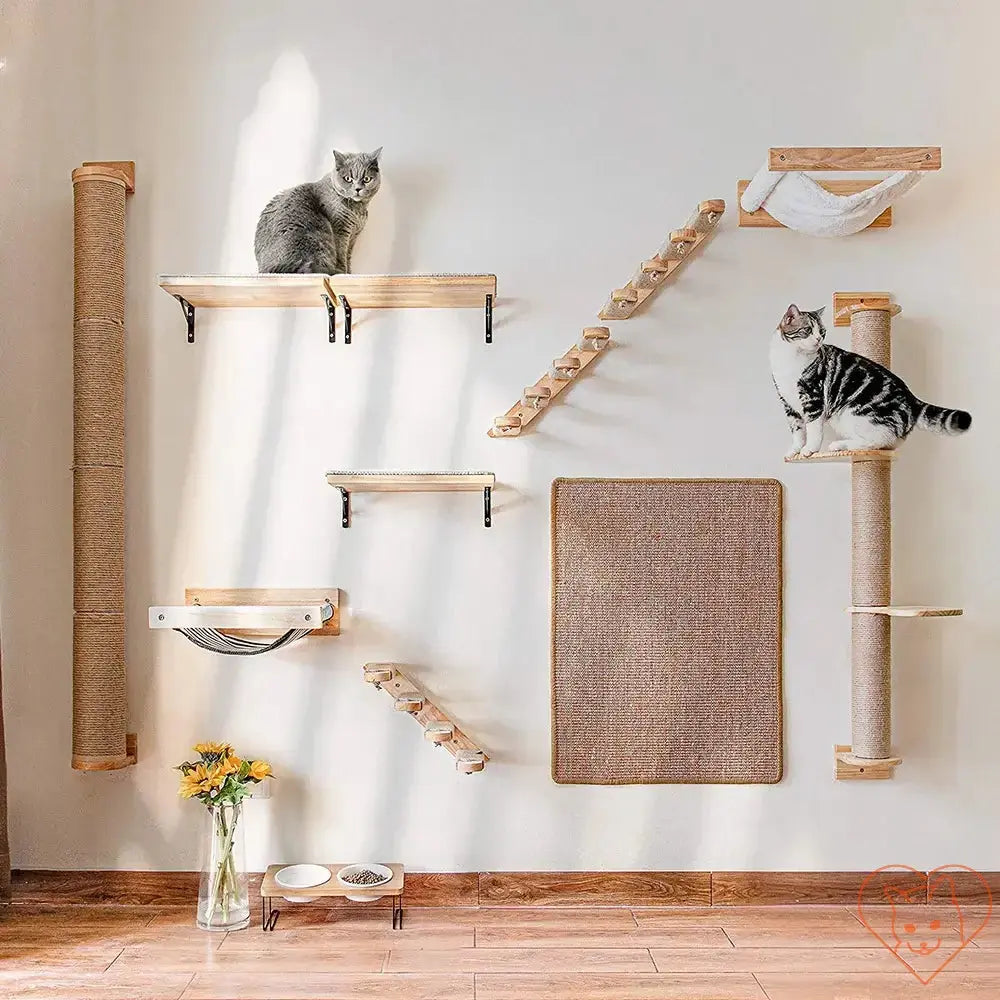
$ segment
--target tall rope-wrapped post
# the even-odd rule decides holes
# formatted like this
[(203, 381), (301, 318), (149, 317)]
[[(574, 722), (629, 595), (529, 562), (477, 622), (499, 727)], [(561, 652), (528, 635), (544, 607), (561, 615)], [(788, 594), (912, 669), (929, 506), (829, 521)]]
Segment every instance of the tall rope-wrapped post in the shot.
[[(886, 607), (891, 604), (891, 461), (852, 462), (852, 605)], [(891, 755), (891, 620), (887, 615), (855, 613), (852, 617), (852, 751), (855, 758), (884, 759)], [(888, 367), (890, 363), (890, 310), (865, 310), (851, 315), (852, 350)]]
[(74, 209), (74, 463), (73, 471), (74, 589), (72, 767), (81, 770), (114, 770), (135, 762), (134, 747), (126, 734), (125, 613), (124, 595), (125, 245), (125, 201), (134, 183), (130, 164), (87, 164), (73, 171)]

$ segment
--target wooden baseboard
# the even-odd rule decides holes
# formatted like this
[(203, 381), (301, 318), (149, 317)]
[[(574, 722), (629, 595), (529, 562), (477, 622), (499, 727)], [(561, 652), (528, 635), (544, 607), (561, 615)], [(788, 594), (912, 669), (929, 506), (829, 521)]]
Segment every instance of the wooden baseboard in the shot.
[[(405, 905), (417, 907), (512, 906), (612, 906), (630, 907), (683, 906), (857, 905), (859, 889), (868, 872), (603, 872), (539, 872), (407, 873), (406, 878)], [(197, 896), (199, 875), (195, 872), (15, 870), (12, 874), (12, 896), (14, 903), (170, 906), (184, 906)], [(1000, 872), (982, 872), (981, 877), (961, 871), (953, 873), (958, 901), (972, 906), (989, 902), (984, 884), (1000, 900)], [(890, 884), (910, 891), (914, 903), (926, 903), (927, 873), (886, 873), (874, 880), (865, 898), (874, 904), (888, 901), (880, 889)], [(251, 896), (255, 899), (259, 891), (261, 873), (251, 875)], [(327, 900), (328, 905), (346, 905), (341, 901)]]

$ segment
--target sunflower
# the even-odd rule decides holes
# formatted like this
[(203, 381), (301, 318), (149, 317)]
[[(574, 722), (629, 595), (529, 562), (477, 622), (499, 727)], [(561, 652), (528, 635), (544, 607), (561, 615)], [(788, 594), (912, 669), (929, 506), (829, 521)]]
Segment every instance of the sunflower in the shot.
[(248, 775), (251, 779), (257, 782), (261, 781), (268, 777), (272, 776), (272, 770), (270, 764), (264, 761), (251, 761)]
[(190, 798), (207, 790), (203, 785), (209, 775), (204, 764), (198, 764), (191, 770), (182, 776), (179, 788), (179, 796), (186, 798)]
[(241, 759), (230, 750), (229, 754), (224, 759), (220, 760), (216, 766), (222, 775), (238, 774), (243, 762)]
[(230, 743), (216, 742), (207, 742), (198, 744), (193, 747), (194, 751), (203, 757), (221, 757), (229, 755), (232, 751)]

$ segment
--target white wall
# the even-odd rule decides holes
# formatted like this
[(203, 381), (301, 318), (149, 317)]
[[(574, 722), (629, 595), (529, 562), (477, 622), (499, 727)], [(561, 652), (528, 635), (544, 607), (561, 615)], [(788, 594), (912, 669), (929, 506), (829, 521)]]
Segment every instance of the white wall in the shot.
[[(75, 47), (88, 16), (50, 3), (33, 36), (20, 36), (1, 77), (22, 104), (43, 101), (51, 117), (29, 115), (15, 152), (24, 190), (5, 249), (3, 403), (3, 627), (14, 864), (24, 867), (190, 868), (196, 863), (196, 806), (176, 800), (174, 765), (196, 739), (223, 738), (272, 761), (279, 776), (271, 801), (252, 804), (250, 861), (390, 855), (422, 869), (716, 868), (863, 869), (896, 862), (997, 867), (994, 735), (998, 693), (994, 430), (998, 413), (995, 256), (998, 95), (993, 49), (1000, 19), (995, 3), (847, 2), (835, 8), (765, 0), (735, 17), (731, 4), (483, 3), (135, 3), (101, 0), (92, 13), (96, 55)], [(778, 476), (786, 485), (785, 780), (777, 786), (556, 787), (549, 778), (548, 495), (553, 476)], [(832, 744), (849, 741), (849, 474), (844, 467), (784, 467), (786, 428), (767, 373), (766, 341), (786, 303), (829, 304), (833, 290), (892, 289), (905, 310), (895, 324), (894, 365), (924, 397), (973, 411), (974, 433), (955, 441), (916, 435), (896, 465), (895, 594), (898, 603), (961, 603), (964, 619), (896, 625), (895, 740), (906, 760), (893, 783), (833, 783)], [(129, 237), (128, 562), (130, 726), (140, 733), (140, 765), (112, 775), (70, 771), (70, 168), (97, 157), (136, 159)], [(356, 256), (356, 270), (493, 270), (500, 280), (495, 345), (484, 346), (477, 312), (359, 314), (354, 345), (327, 345), (322, 311), (198, 314), (198, 344), (186, 345), (179, 307), (155, 285), (158, 271), (251, 271), (255, 215), (274, 190), (325, 171), (331, 149), (384, 146), (384, 181)], [(926, 144), (944, 146), (944, 166), (898, 205), (894, 227), (827, 244), (787, 232), (736, 229), (735, 184), (758, 168), (770, 144)], [(705, 253), (642, 315), (613, 329), (618, 346), (521, 440), (490, 441), (484, 431), (594, 317), (606, 294), (704, 198), (725, 196), (731, 209)], [(247, 662), (214, 657), (145, 625), (148, 604), (178, 602), (186, 586), (341, 586), (346, 603), (343, 635)], [(486, 774), (463, 778), (360, 678), (371, 659), (401, 661), (492, 753)], [(352, 529), (339, 527), (339, 497), (322, 476), (334, 468), (491, 468), (499, 477), (493, 529), (483, 530), (475, 497), (361, 497)], [(96, 68), (94, 120), (78, 71)]]

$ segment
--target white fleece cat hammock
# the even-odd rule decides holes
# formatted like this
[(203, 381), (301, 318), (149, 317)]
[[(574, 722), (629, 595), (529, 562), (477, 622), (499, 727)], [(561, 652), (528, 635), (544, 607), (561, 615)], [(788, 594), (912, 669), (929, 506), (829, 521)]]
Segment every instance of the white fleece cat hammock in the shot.
[(743, 211), (753, 212), (763, 207), (771, 216), (786, 227), (815, 236), (830, 237), (850, 235), (866, 228), (896, 200), (914, 186), (922, 177), (921, 171), (897, 171), (875, 186), (851, 195), (838, 195), (826, 190), (815, 179), (800, 171), (772, 171), (766, 162), (748, 185), (741, 198)]

